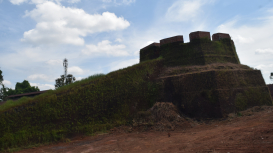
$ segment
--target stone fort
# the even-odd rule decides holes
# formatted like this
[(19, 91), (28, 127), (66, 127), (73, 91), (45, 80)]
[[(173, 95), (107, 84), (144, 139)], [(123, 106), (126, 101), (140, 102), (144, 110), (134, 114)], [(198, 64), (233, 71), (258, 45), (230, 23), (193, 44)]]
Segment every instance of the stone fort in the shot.
[(163, 58), (165, 70), (158, 75), (155, 82), (160, 85), (160, 92), (157, 101), (166, 102), (173, 102), (181, 112), (192, 117), (204, 118), (225, 117), (230, 113), (240, 111), (255, 106), (268, 105), (272, 105), (272, 100), (268, 89), (261, 74), (260, 70), (256, 70), (240, 63), (234, 43), (229, 34), (223, 33), (216, 33), (212, 35), (212, 40), (209, 32), (201, 31), (197, 31), (189, 34), (189, 38), (190, 42), (185, 43), (182, 35), (172, 37), (160, 40), (160, 43), (153, 43), (145, 47), (140, 50), (140, 63), (150, 60), (156, 59), (160, 57)]
[[(189, 65), (203, 65), (218, 62), (229, 62), (237, 64), (240, 64), (237, 53), (236, 52), (234, 43), (229, 34), (221, 33), (216, 33), (212, 35), (212, 42), (211, 39), (210, 32), (198, 31), (189, 34), (190, 42), (188, 43), (184, 43), (183, 35), (180, 35), (160, 40), (160, 43), (153, 43), (145, 47), (140, 50), (140, 62), (148, 60), (155, 59), (161, 56), (165, 58), (165, 61), (168, 66)], [(222, 40), (222, 44), (218, 42)]]

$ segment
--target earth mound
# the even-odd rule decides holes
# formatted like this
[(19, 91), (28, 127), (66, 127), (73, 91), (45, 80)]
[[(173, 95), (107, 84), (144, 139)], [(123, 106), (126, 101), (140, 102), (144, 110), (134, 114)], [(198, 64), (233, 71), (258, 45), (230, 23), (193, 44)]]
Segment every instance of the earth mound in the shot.
[(176, 106), (170, 102), (157, 102), (153, 105), (154, 106), (146, 111), (141, 111), (137, 113), (133, 120), (133, 129), (141, 129), (144, 131), (150, 130), (159, 131), (174, 131), (174, 130), (179, 128), (180, 129), (190, 128), (190, 127), (194, 126), (194, 122), (189, 119), (181, 114), (180, 115)]

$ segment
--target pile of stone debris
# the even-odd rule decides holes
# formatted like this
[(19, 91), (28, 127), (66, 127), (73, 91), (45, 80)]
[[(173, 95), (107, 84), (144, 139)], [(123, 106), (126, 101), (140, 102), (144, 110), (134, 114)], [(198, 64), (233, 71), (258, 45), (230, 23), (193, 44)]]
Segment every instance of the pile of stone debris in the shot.
[(158, 131), (169, 131), (177, 129), (183, 129), (193, 127), (195, 123), (189, 118), (186, 117), (181, 114), (179, 114), (177, 107), (170, 102), (156, 102), (152, 108), (151, 108), (146, 111), (141, 111), (137, 113), (133, 120), (133, 131), (139, 129), (137, 130), (144, 131), (151, 131), (149, 130)]

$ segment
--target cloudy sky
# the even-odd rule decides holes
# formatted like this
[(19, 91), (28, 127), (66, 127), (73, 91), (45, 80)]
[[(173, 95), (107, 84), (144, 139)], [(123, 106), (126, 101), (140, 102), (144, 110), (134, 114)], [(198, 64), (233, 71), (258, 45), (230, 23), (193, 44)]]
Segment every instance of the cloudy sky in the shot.
[(14, 89), (17, 82), (28, 80), (32, 86), (38, 86), (40, 90), (54, 89), (55, 80), (64, 73), (63, 62), (64, 57), (68, 59), (68, 74), (72, 74), (79, 80), (94, 74), (102, 73), (106, 74), (112, 71), (130, 66), (139, 62), (139, 50), (152, 42), (157, 42), (161, 39), (183, 34), (185, 43), (189, 41), (189, 33), (195, 31), (209, 31), (211, 35), (218, 32), (230, 34), (235, 43), (238, 55), (241, 63), (261, 70), (267, 85), (273, 82), (268, 78), (273, 70), (273, 0), (230, 0), (226, 1), (220, 0), (0, 0), (0, 68), (3, 72), (4, 80), (4, 84), (8, 87)]

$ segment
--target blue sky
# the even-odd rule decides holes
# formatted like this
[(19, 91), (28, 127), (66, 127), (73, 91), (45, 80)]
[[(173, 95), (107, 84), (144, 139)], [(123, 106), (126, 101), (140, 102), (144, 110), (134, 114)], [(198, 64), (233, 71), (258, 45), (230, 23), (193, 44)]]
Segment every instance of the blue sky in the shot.
[(32, 86), (38, 86), (40, 90), (54, 89), (55, 79), (59, 78), (64, 72), (63, 63), (64, 58), (68, 58), (68, 74), (72, 74), (78, 80), (99, 73), (107, 73), (139, 63), (139, 50), (153, 42), (158, 42), (162, 39), (178, 35), (183, 35), (185, 43), (189, 41), (189, 33), (196, 31), (209, 31), (211, 35), (218, 32), (230, 34), (235, 43), (238, 55), (241, 63), (261, 70), (267, 85), (273, 82), (269, 79), (270, 74), (273, 70), (273, 0), (230, 0), (226, 1), (220, 0), (103, 0), (0, 0), (0, 68), (3, 72), (4, 80), (4, 84), (8, 87), (14, 89), (17, 82), (28, 80)]

